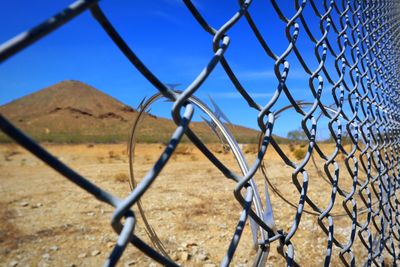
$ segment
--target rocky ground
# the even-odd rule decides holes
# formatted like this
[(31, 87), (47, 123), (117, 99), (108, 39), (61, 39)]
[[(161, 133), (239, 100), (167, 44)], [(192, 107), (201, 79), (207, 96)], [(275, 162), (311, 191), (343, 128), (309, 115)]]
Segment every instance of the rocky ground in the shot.
[[(103, 263), (111, 251), (117, 238), (109, 223), (113, 210), (111, 206), (101, 203), (16, 145), (0, 145), (0, 214), (0, 263), (5, 266), (97, 266)], [(180, 148), (142, 199), (142, 204), (148, 219), (162, 241), (171, 258), (186, 266), (218, 266), (227, 249), (242, 209), (233, 196), (234, 182), (227, 179), (193, 147), (186, 145)], [(125, 144), (101, 145), (91, 145), (45, 145), (48, 149), (73, 168), (99, 186), (120, 197), (126, 197), (130, 191), (128, 179), (128, 160)], [(303, 266), (319, 266), (323, 264), (327, 239), (318, 223), (316, 215), (304, 214), (299, 228), (292, 240), (295, 248), (295, 260)], [(300, 196), (291, 179), (291, 170), (271, 149), (266, 156), (267, 173), (274, 185), (289, 200), (297, 203)], [(139, 180), (148, 171), (163, 149), (163, 145), (140, 145), (136, 151), (135, 166), (135, 176)], [(309, 167), (309, 195), (323, 208), (328, 204), (331, 187), (317, 172), (314, 167)], [(277, 227), (289, 231), (294, 219), (295, 209), (286, 203), (276, 194), (270, 193)], [(255, 255), (248, 223), (231, 266), (250, 266)], [(157, 266), (133, 246), (128, 246), (120, 262), (120, 266)], [(348, 240), (351, 228), (350, 219), (346, 216), (336, 216), (335, 221), (335, 236), (344, 243)], [(271, 247), (268, 264), (272, 266), (284, 266), (285, 260), (276, 252), (276, 241)], [(223, 154), (220, 149), (213, 147), (219, 157), (226, 165), (239, 170), (231, 154)], [(139, 219), (135, 232), (144, 240), (149, 241), (141, 218), (136, 211)], [(366, 255), (358, 238), (354, 245), (356, 256), (364, 260)], [(256, 148), (243, 147), (250, 163), (256, 155)], [(338, 197), (333, 211), (337, 214), (343, 213), (342, 198)], [(334, 248), (332, 261), (335, 266), (340, 263), (338, 256), (339, 249)], [(351, 179), (344, 177), (340, 183), (343, 188), (350, 189)], [(258, 187), (264, 189), (263, 176), (257, 174)], [(293, 149), (284, 144), (284, 151), (292, 158)], [(331, 154), (333, 147), (326, 144), (325, 150)], [(317, 158), (317, 165), (322, 169), (323, 161)]]

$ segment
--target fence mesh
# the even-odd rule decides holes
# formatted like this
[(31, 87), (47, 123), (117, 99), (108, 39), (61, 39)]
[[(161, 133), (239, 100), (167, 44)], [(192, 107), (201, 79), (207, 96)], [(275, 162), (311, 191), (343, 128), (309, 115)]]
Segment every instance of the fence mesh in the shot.
[[(107, 34), (136, 69), (159, 90), (161, 96), (171, 100), (172, 115), (176, 128), (166, 148), (152, 168), (133, 189), (127, 198), (121, 199), (100, 188), (61, 162), (11, 124), (4, 116), (0, 115), (0, 128), (13, 139), (68, 179), (98, 199), (115, 207), (110, 224), (120, 237), (104, 265), (111, 266), (116, 264), (129, 243), (159, 263), (170, 266), (178, 266), (160, 247), (145, 242), (135, 235), (136, 214), (131, 209), (146, 192), (170, 158), (184, 135), (228, 178), (237, 182), (233, 195), (243, 208), (230, 243), (226, 249), (226, 255), (221, 262), (221, 266), (229, 265), (239, 243), (246, 221), (251, 221), (257, 252), (253, 266), (265, 266), (271, 244), (276, 243), (288, 266), (298, 265), (294, 256), (296, 250), (292, 240), (299, 231), (300, 220), (305, 213), (315, 216), (319, 226), (326, 235), (324, 265), (329, 265), (334, 257), (339, 257), (345, 266), (397, 264), (400, 232), (398, 190), (400, 185), (399, 176), (400, 85), (399, 56), (400, 2), (391, 0), (371, 1), (354, 0), (330, 1), (296, 0), (292, 3), (296, 12), (289, 17), (278, 1), (271, 0), (271, 5), (285, 28), (287, 47), (278, 55), (271, 47), (272, 38), (267, 41), (253, 19), (250, 8), (253, 1), (239, 0), (237, 12), (219, 28), (212, 27), (191, 0), (184, 0), (185, 5), (199, 24), (211, 37), (213, 54), (208, 63), (190, 85), (181, 92), (174, 91), (163, 83), (139, 58), (125, 42), (103, 12), (96, 0), (80, 0), (46, 21), (0, 46), (0, 62), (4, 61), (86, 11), (89, 10)], [(222, 163), (190, 128), (196, 102), (192, 100), (195, 93), (202, 90), (202, 85), (218, 64), (223, 68), (230, 81), (250, 107), (258, 112), (257, 120), (261, 135), (257, 157), (251, 165), (243, 167), (243, 174), (237, 173)], [(265, 53), (266, 60), (273, 61), (276, 86), (273, 96), (264, 101), (268, 104), (260, 105), (250, 95), (225, 56), (229, 51), (230, 40), (229, 32), (241, 20), (247, 22)], [(301, 119), (300, 126), (306, 137), (307, 151), (300, 162), (292, 161), (283, 150), (272, 134), (279, 113), (292, 108)], [(292, 169), (291, 179), (298, 192), (295, 201), (282, 193), (268, 178), (268, 167), (263, 162), (267, 149), (274, 149), (286, 165)], [(287, 82), (291, 75), (291, 63), (301, 66), (309, 91), (313, 97), (313, 102), (296, 101)], [(272, 214), (273, 205), (268, 198), (268, 190), (273, 191), (293, 207), (292, 218), (286, 218), (289, 228), (285, 232), (282, 222), (276, 223)], [(315, 200), (308, 190), (309, 184), (313, 182), (307, 169), (313, 165), (330, 188), (330, 194), (325, 196), (326, 203), (322, 204)], [(324, 123), (335, 146), (333, 153), (324, 152), (317, 138), (317, 127)], [(262, 204), (259, 190), (253, 181), (253, 177), (260, 169), (270, 185), (266, 187), (266, 203)], [(350, 225), (346, 241), (335, 234), (335, 222), (341, 217), (348, 217)], [(307, 39), (314, 49), (306, 58), (298, 43), (299, 36)], [(354, 251), (354, 242), (361, 241), (365, 256), (357, 258)], [(291, 105), (275, 112), (277, 101), (285, 98)], [(231, 149), (235, 149), (240, 157), (241, 149), (232, 139)], [(350, 187), (341, 186), (341, 179), (350, 179)], [(323, 160), (323, 168), (317, 167), (316, 158)], [(333, 212), (336, 206), (341, 206), (340, 212)], [(326, 101), (328, 95), (333, 99), (332, 104)], [(310, 21), (318, 21), (319, 25), (310, 25)], [(221, 114), (214, 114), (217, 121)]]

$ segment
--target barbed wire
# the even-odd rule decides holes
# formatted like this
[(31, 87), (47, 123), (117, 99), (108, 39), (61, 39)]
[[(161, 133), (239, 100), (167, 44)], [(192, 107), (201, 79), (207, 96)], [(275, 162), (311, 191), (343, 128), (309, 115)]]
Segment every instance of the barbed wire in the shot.
[[(121, 199), (100, 188), (60, 161), (27, 136), (0, 114), (0, 127), (2, 131), (72, 182), (100, 200), (114, 207), (111, 224), (119, 238), (104, 266), (115, 266), (129, 242), (161, 265), (178, 266), (169, 256), (155, 233), (148, 225), (152, 245), (146, 243), (135, 234), (136, 216), (132, 209), (133, 205), (140, 204), (140, 200), (168, 162), (184, 135), (217, 167), (225, 177), (236, 182), (234, 196), (243, 209), (221, 266), (229, 266), (241, 237), (246, 221), (250, 220), (257, 251), (253, 266), (265, 266), (271, 243), (278, 243), (280, 253), (285, 257), (288, 266), (295, 266), (293, 238), (298, 230), (303, 214), (308, 213), (317, 216), (318, 224), (326, 235), (325, 267), (331, 263), (334, 246), (340, 250), (339, 256), (345, 266), (356, 266), (356, 260), (353, 245), (357, 234), (368, 255), (366, 259), (357, 259), (357, 264), (373, 265), (397, 264), (400, 236), (399, 181), (400, 86), (399, 57), (400, 3), (391, 0), (373, 1), (351, 0), (334, 1), (294, 0), (295, 15), (287, 16), (278, 1), (271, 0), (272, 7), (285, 28), (287, 46), (282, 53), (276, 53), (262, 34), (252, 16), (250, 8), (252, 0), (238, 0), (238, 10), (219, 29), (212, 26), (190, 0), (182, 0), (201, 28), (212, 37), (212, 56), (207, 64), (190, 85), (180, 92), (173, 90), (163, 83), (137, 56), (110, 22), (96, 0), (79, 0), (45, 22), (14, 38), (0, 46), (0, 63), (4, 61), (88, 10), (110, 38), (132, 64), (160, 93), (154, 98), (163, 97), (171, 101), (172, 117), (177, 126), (165, 149), (151, 169), (138, 183), (132, 182), (132, 191), (127, 198)], [(246, 161), (239, 146), (222, 121), (221, 113), (213, 111), (194, 97), (217, 65), (221, 65), (231, 83), (250, 107), (258, 112), (257, 121), (261, 133), (257, 156), (251, 164)], [(229, 50), (230, 42), (229, 31), (241, 20), (246, 21), (267, 57), (274, 62), (273, 70), (276, 77), (276, 89), (265, 105), (257, 103), (242, 84), (225, 55)], [(292, 171), (291, 179), (298, 192), (298, 201), (284, 200), (295, 208), (289, 230), (285, 232), (282, 226), (275, 222), (267, 184), (265, 192), (266, 200), (264, 206), (253, 176), (261, 169), (271, 189), (281, 197), (286, 199), (268, 179), (263, 161), (268, 149), (273, 149)], [(302, 118), (300, 126), (307, 138), (307, 151), (301, 162), (297, 163), (290, 159), (272, 134), (279, 115), (284, 109), (273, 111), (278, 107), (277, 102), (282, 99), (289, 101), (291, 109)], [(242, 172), (237, 173), (222, 162), (213, 154), (190, 127), (195, 107), (207, 112), (212, 119), (209, 123), (214, 130), (218, 128), (234, 153)], [(317, 167), (315, 156), (324, 161), (323, 177), (332, 189), (326, 206), (319, 205), (308, 191), (310, 173), (307, 169), (312, 164), (321, 176), (322, 171)], [(287, 83), (293, 59), (305, 73), (313, 100), (305, 104), (297, 101)], [(325, 153), (316, 138), (317, 127), (323, 119), (328, 120), (327, 126), (335, 147), (333, 154)], [(347, 216), (351, 222), (351, 230), (346, 242), (341, 242), (334, 234), (334, 221), (337, 216)], [(301, 33), (314, 47), (314, 60), (318, 63), (316, 68), (311, 67), (309, 56), (305, 57), (297, 43)], [(338, 197), (343, 198), (342, 205), (345, 213), (336, 214), (332, 211)], [(340, 185), (339, 180), (351, 178), (351, 190), (346, 190)], [(323, 94), (329, 90), (334, 104), (326, 105)], [(314, 16), (319, 22), (319, 27), (311, 26), (307, 16)], [(348, 134), (350, 144), (346, 147), (343, 143), (344, 129)], [(344, 155), (345, 168), (339, 165), (339, 154)], [(134, 138), (132, 134), (130, 145), (130, 154)], [(313, 15), (305, 12), (306, 8), (312, 10)], [(367, 214), (362, 222), (360, 214)], [(364, 173), (365, 179), (359, 177), (360, 172)], [(319, 33), (314, 32), (313, 28), (319, 28)], [(338, 175), (347, 171), (348, 175)]]

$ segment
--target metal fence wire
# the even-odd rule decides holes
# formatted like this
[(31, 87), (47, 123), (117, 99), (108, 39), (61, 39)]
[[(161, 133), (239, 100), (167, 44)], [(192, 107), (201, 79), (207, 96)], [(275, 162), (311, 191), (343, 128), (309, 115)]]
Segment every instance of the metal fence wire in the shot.
[[(153, 244), (146, 243), (135, 234), (136, 215), (131, 209), (146, 192), (168, 161), (184, 135), (228, 178), (236, 182), (234, 196), (243, 208), (220, 266), (229, 266), (239, 243), (246, 221), (250, 220), (257, 250), (253, 266), (265, 266), (271, 244), (276, 243), (288, 266), (297, 266), (292, 238), (297, 234), (302, 216), (306, 213), (316, 216), (318, 224), (326, 235), (326, 248), (324, 265), (329, 266), (333, 257), (339, 257), (345, 266), (397, 264), (400, 248), (399, 165), (400, 117), (400, 79), (399, 58), (400, 2), (393, 0), (347, 0), (336, 1), (294, 0), (293, 5), (296, 11), (292, 17), (287, 17), (279, 1), (271, 0), (272, 7), (285, 27), (287, 46), (282, 54), (276, 54), (260, 31), (251, 15), (251, 0), (239, 0), (237, 12), (219, 28), (213, 28), (191, 0), (182, 0), (202, 29), (211, 35), (213, 55), (209, 62), (191, 84), (181, 92), (174, 91), (163, 83), (132, 50), (107, 18), (96, 0), (79, 0), (43, 23), (17, 36), (0, 46), (0, 62), (3, 62), (86, 11), (90, 12), (114, 43), (132, 64), (160, 93), (158, 97), (164, 97), (171, 101), (172, 115), (176, 128), (166, 148), (149, 172), (135, 185), (127, 198), (121, 199), (102, 189), (64, 164), (19, 130), (0, 114), (0, 129), (10, 137), (68, 179), (98, 199), (116, 208), (111, 219), (111, 225), (119, 237), (104, 266), (115, 266), (129, 243), (160, 264), (171, 266), (178, 266), (163, 250)], [(244, 161), (241, 167), (243, 174), (234, 172), (220, 161), (190, 128), (195, 106), (202, 105), (193, 97), (218, 64), (222, 67), (231, 82), (250, 107), (258, 112), (257, 120), (261, 135), (257, 157), (249, 167)], [(266, 105), (258, 104), (241, 82), (224, 55), (229, 52), (230, 37), (229, 32), (241, 19), (248, 24), (268, 58), (274, 62), (276, 88), (272, 97), (265, 99)], [(307, 138), (307, 152), (300, 163), (293, 162), (284, 152), (272, 134), (277, 117), (282, 110), (274, 111), (278, 100), (284, 98), (289, 101), (296, 114), (302, 116), (301, 127)], [(267, 202), (263, 205), (260, 200), (260, 193), (253, 180), (255, 173), (260, 170), (266, 175), (269, 168), (262, 162), (267, 149), (274, 149), (292, 171), (292, 181), (298, 191), (298, 201), (287, 200), (270, 181), (266, 192)], [(325, 207), (319, 204), (308, 193), (309, 175), (305, 167), (315, 163), (315, 156), (324, 160), (324, 167), (318, 171), (332, 189)], [(313, 102), (300, 102), (295, 100), (287, 82), (290, 77), (290, 58), (295, 58), (304, 72), (304, 78), (313, 97)], [(283, 226), (274, 221), (268, 190), (275, 192), (294, 208), (289, 231), (283, 231)], [(317, 128), (324, 120), (335, 146), (334, 153), (327, 155), (316, 139)], [(313, 70), (296, 43), (300, 33), (312, 43), (317, 67)], [(352, 222), (347, 241), (339, 240), (335, 234), (335, 218), (344, 215)], [(361, 241), (366, 257), (356, 259), (353, 244), (357, 238)], [(227, 131), (226, 136), (230, 147), (240, 158), (243, 152)], [(341, 189), (339, 181), (345, 172), (352, 179), (350, 190)], [(342, 200), (342, 214), (334, 214), (333, 208), (338, 195)], [(222, 113), (210, 111), (214, 118), (210, 123), (215, 131)], [(317, 33), (311, 29), (316, 27), (309, 24), (310, 16), (319, 21)], [(328, 92), (334, 103), (327, 104), (324, 100)], [(339, 155), (343, 156), (345, 166), (339, 166)], [(313, 11), (306, 14), (305, 9)], [(225, 129), (222, 123), (219, 129)]]

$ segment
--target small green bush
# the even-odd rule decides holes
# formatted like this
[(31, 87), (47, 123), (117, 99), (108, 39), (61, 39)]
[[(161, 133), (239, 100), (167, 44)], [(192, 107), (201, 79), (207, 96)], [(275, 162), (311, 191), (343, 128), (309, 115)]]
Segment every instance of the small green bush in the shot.
[(300, 160), (304, 158), (307, 152), (307, 150), (305, 149), (299, 148), (295, 150), (294, 149), (293, 154), (297, 160)]

